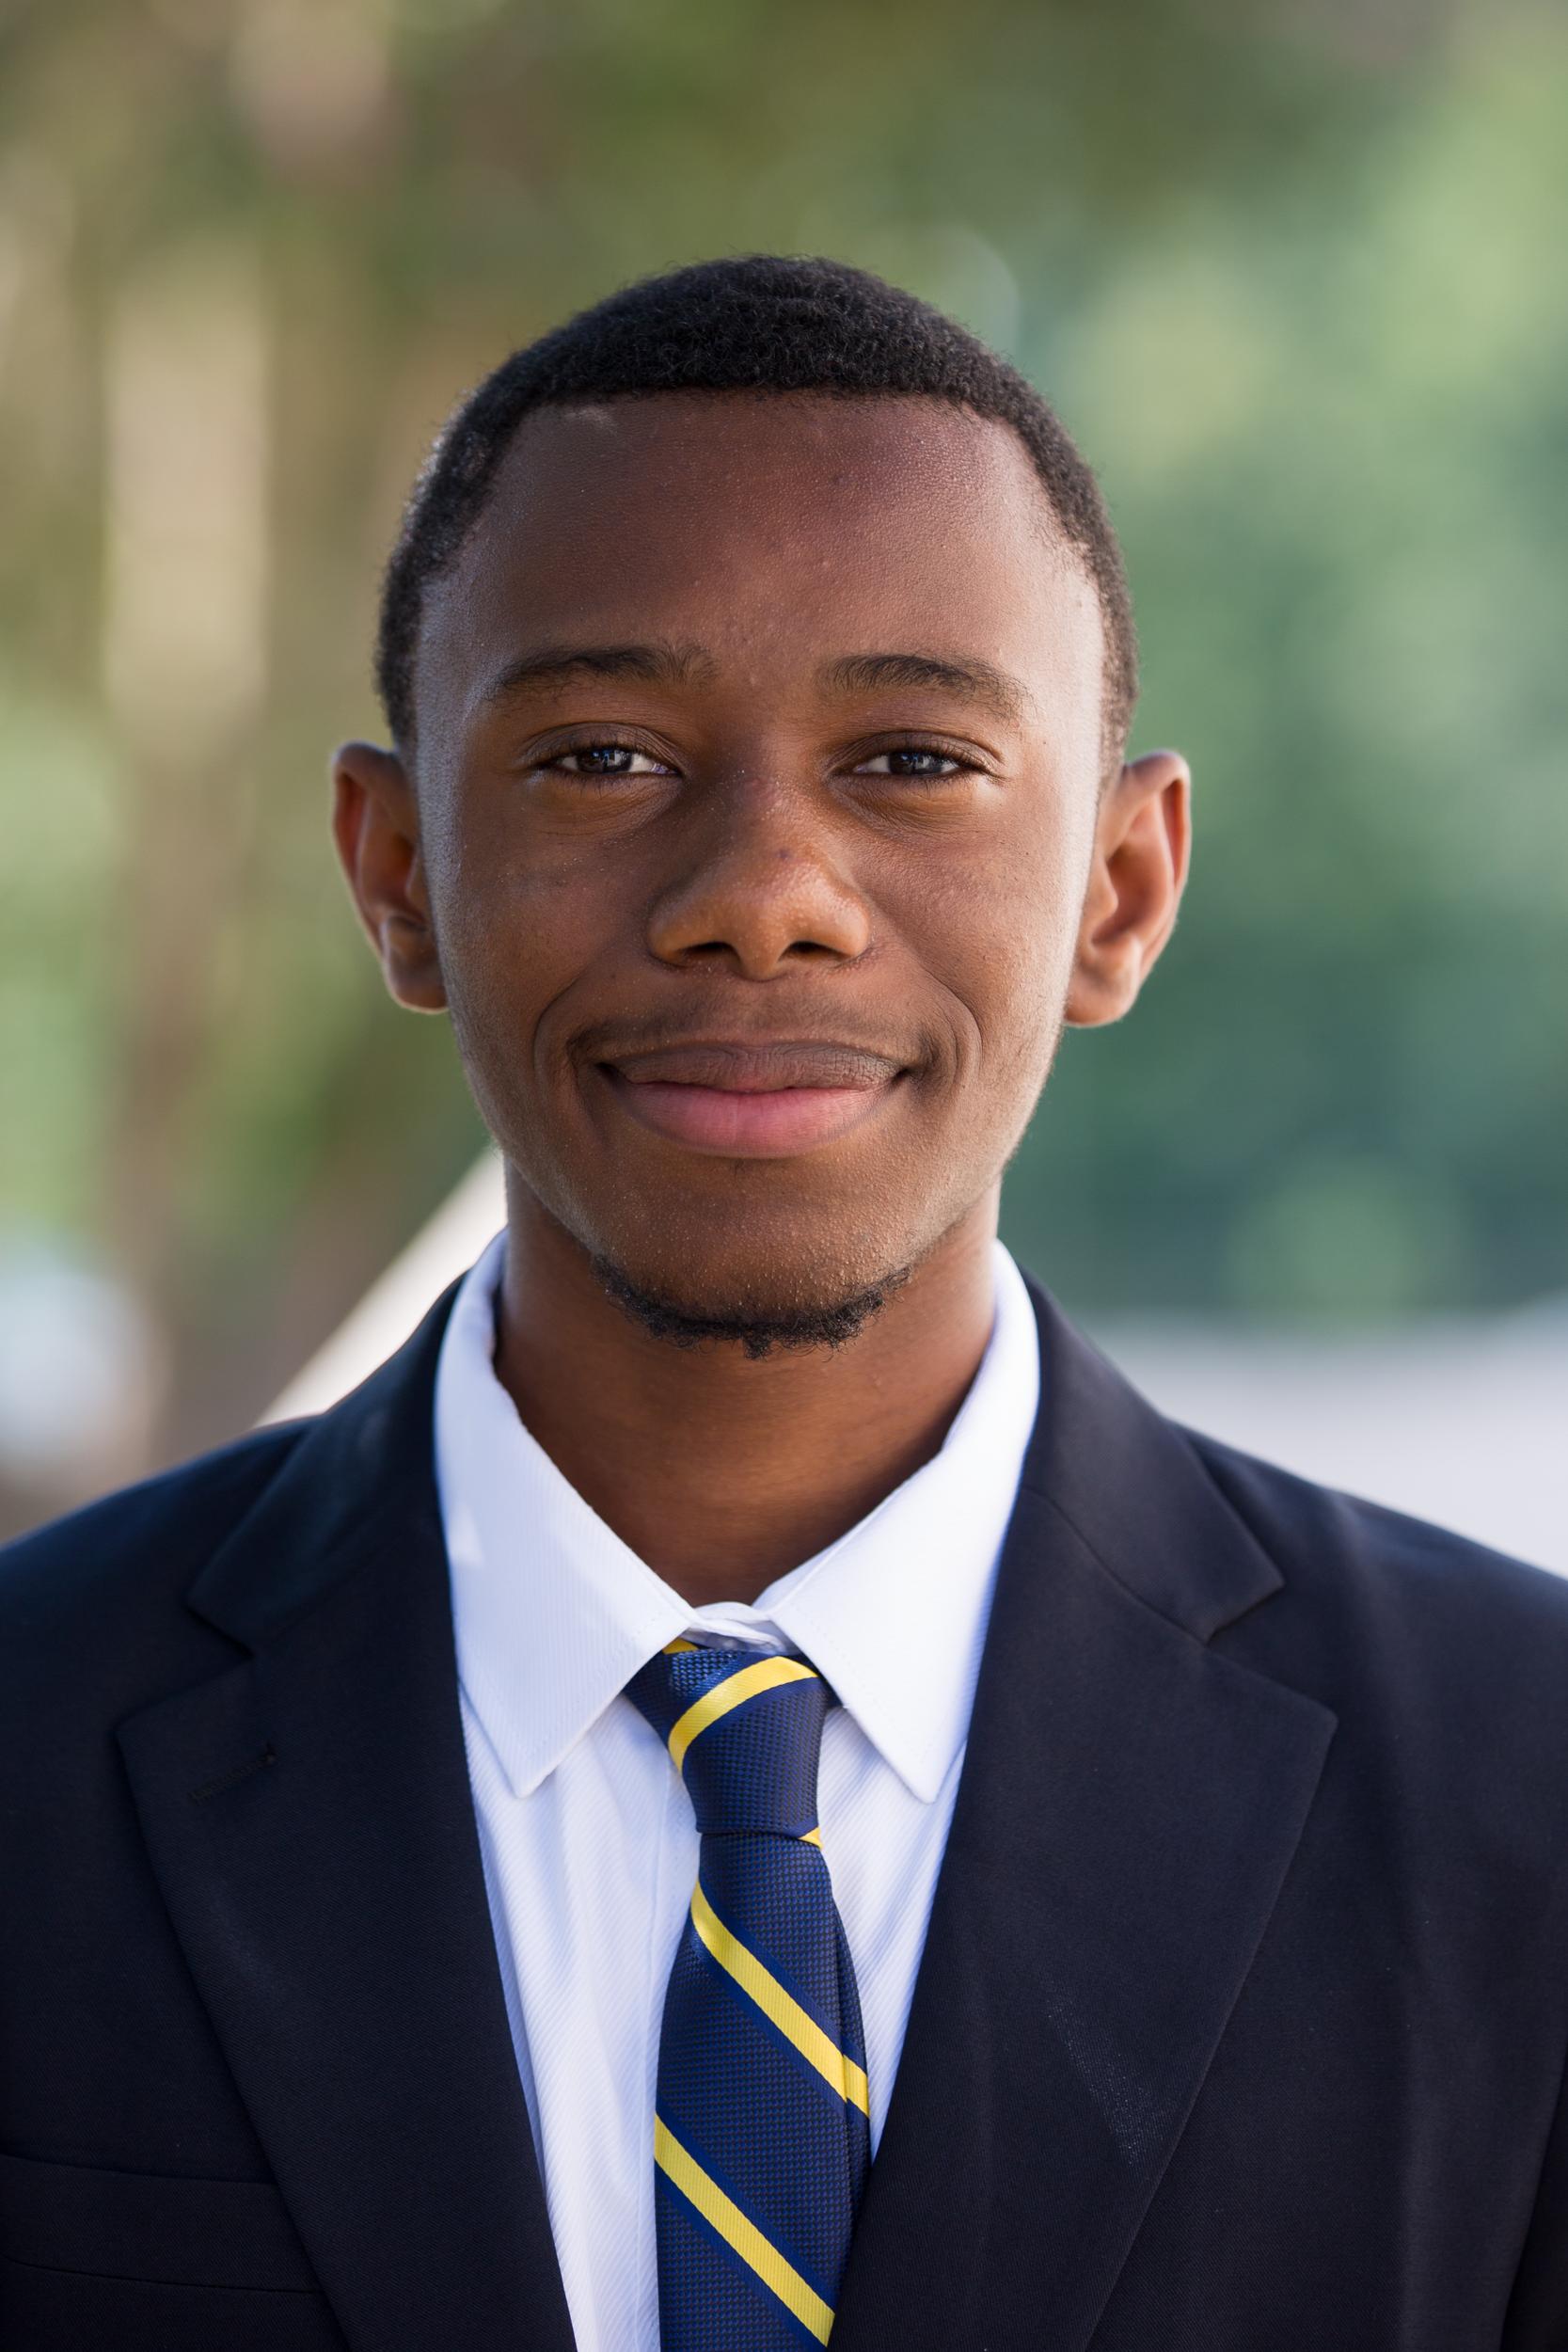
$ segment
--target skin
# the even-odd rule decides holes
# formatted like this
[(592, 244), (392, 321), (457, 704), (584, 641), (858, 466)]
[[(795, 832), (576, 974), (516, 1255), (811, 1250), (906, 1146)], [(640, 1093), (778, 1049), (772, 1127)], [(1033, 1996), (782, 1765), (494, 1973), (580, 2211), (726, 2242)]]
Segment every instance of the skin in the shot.
[[(688, 1600), (746, 1599), (853, 1524), (939, 1448), (985, 1350), (993, 1311), (990, 1259), (1003, 1173), (1043, 1087), (1063, 1025), (1114, 1022), (1129, 1009), (1173, 926), (1189, 859), (1189, 773), (1164, 750), (1104, 770), (1101, 610), (1022, 447), (1007, 428), (926, 399), (668, 395), (537, 413), (525, 421), (456, 564), (428, 594), (416, 671), (417, 753), (350, 742), (335, 757), (335, 836), (356, 904), (399, 1004), (450, 1014), (474, 1097), (508, 1164), (509, 1253), (496, 1364), (528, 1427), (594, 1509)], [(844, 1343), (748, 1348), (736, 1324), (789, 1328), (882, 1288)], [(645, 1296), (727, 1333), (676, 1345), (606, 1290), (605, 1264)]]

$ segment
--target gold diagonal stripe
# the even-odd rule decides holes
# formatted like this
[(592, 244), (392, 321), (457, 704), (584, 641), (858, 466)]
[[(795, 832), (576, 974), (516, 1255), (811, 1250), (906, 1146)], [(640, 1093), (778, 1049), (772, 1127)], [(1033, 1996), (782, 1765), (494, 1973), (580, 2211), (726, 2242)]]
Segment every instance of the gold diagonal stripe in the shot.
[(822, 1843), (821, 1835), (819, 1825), (802, 1834), (802, 1842), (810, 1842), (821, 1849)]
[(840, 2096), (868, 2115), (868, 2084), (865, 2071), (847, 2057), (765, 1966), (717, 1916), (699, 1880), (690, 1903), (692, 1923), (705, 1947)]
[(834, 2312), (671, 2133), (657, 2114), (655, 2122), (655, 2159), (678, 2189), (790, 2311), (823, 2344), (828, 2342)]
[(695, 1651), (699, 1645), (683, 1637), (677, 1637), (665, 1645), (663, 1654), (673, 1654)]
[(816, 1670), (798, 1660), (781, 1655), (764, 1659), (729, 1676), (688, 1708), (676, 1721), (668, 1736), (668, 1747), (677, 1771), (682, 1769), (685, 1754), (694, 1738), (726, 1712), (768, 1690), (796, 1679), (816, 1678)]

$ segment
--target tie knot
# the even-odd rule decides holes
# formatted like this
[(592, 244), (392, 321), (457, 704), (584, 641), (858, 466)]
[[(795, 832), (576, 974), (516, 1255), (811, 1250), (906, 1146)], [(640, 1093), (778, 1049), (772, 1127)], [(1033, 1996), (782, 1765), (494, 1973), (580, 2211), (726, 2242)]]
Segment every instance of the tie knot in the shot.
[(816, 1829), (817, 1768), (823, 1722), (834, 1696), (817, 1672), (802, 1660), (749, 1649), (721, 1652), (678, 1642), (655, 1655), (626, 1685), (626, 1694), (659, 1734), (690, 1793), (700, 1833), (762, 1832), (801, 1838)]

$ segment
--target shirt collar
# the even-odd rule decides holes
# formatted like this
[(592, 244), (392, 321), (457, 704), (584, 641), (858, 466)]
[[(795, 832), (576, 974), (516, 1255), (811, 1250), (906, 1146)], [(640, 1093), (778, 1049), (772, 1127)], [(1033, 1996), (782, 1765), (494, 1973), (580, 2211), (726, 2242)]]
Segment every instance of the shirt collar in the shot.
[(754, 1601), (693, 1609), (593, 1511), (528, 1431), (494, 1372), (494, 1297), (504, 1262), (505, 1235), (498, 1235), (461, 1284), (442, 1343), (435, 1395), (436, 1469), (451, 1569), (458, 1674), (467, 1697), (515, 1795), (533, 1790), (659, 1647), (679, 1635), (799, 1649), (819, 1669), (866, 1736), (919, 1800), (933, 1801), (965, 1740), (997, 1560), (1039, 1400), (1037, 1319), (1019, 1268), (1000, 1242), (993, 1246), (995, 1320), (981, 1365), (938, 1454), (832, 1545), (772, 1582)]

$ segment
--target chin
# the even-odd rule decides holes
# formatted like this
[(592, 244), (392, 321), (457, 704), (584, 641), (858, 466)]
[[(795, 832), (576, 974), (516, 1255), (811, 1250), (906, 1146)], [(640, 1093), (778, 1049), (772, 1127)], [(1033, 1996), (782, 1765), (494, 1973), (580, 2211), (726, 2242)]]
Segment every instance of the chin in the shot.
[(611, 1262), (603, 1258), (593, 1261), (594, 1271), (608, 1295), (636, 1323), (653, 1337), (683, 1348), (706, 1346), (737, 1348), (753, 1359), (784, 1351), (838, 1347), (852, 1342), (909, 1277), (907, 1267), (879, 1282), (835, 1297), (783, 1303), (741, 1295), (698, 1300), (647, 1288)]
[(666, 1232), (657, 1245), (622, 1242), (589, 1248), (594, 1272), (608, 1295), (649, 1333), (678, 1346), (734, 1346), (757, 1359), (781, 1350), (840, 1346), (853, 1340), (908, 1279), (919, 1252), (890, 1253), (885, 1236), (863, 1233), (766, 1235), (750, 1219), (745, 1233)]

